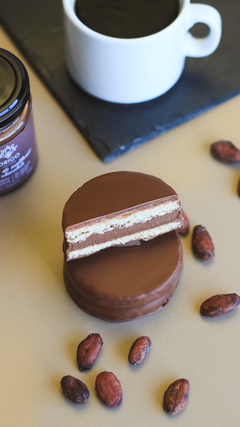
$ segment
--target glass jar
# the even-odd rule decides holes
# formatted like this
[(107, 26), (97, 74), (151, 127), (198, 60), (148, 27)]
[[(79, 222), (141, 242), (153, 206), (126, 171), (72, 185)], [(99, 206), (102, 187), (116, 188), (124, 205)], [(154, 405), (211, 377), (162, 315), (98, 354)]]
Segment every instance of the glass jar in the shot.
[(32, 104), (28, 74), (26, 69), (22, 62), (13, 54), (5, 50), (0, 48), (0, 195), (13, 190), (25, 182), (32, 174), (35, 169), (38, 157), (36, 143), (33, 119)]

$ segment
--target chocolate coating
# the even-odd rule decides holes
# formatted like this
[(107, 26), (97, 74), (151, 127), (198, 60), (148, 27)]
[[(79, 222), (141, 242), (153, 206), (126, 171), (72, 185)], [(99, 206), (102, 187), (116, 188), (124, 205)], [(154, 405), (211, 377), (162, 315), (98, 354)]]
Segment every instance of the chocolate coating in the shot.
[[(176, 230), (142, 243), (138, 246), (112, 247), (99, 252), (87, 257), (67, 262), (65, 254), (64, 265), (64, 279), (68, 292), (77, 305), (89, 314), (105, 320), (117, 322), (131, 320), (160, 310), (169, 300), (173, 294), (179, 282), (183, 264), (183, 253), (180, 239)], [(107, 174), (90, 181), (73, 194), (65, 206), (63, 216), (63, 231), (67, 226), (80, 221), (88, 211), (88, 219), (94, 216), (107, 214), (113, 205), (112, 211), (118, 203), (118, 210), (122, 209), (123, 204), (131, 203), (134, 194), (134, 203), (143, 203), (151, 198), (154, 193), (154, 198), (167, 196), (175, 193), (173, 189), (157, 178), (147, 175), (129, 172), (120, 172), (111, 174)], [(107, 190), (104, 198), (100, 197), (96, 187), (99, 179), (100, 188), (103, 182), (112, 188), (112, 184), (116, 178), (119, 183), (115, 188), (115, 196), (111, 199)], [(89, 192), (84, 190), (88, 187), (91, 195), (90, 202), (92, 211), (82, 196), (85, 192), (89, 201)], [(120, 188), (125, 188), (127, 195), (122, 202)], [(63, 251), (66, 252), (66, 242), (64, 242)], [(134, 191), (131, 191), (130, 182), (134, 187)], [(97, 191), (95, 197), (93, 191)]]
[(176, 192), (167, 184), (155, 176), (133, 172), (115, 172), (99, 176), (87, 182), (74, 193), (72, 195), (66, 203), (63, 213), (63, 230), (67, 227), (90, 219), (95, 218), (126, 209), (160, 198), (167, 197), (171, 195), (176, 195)]

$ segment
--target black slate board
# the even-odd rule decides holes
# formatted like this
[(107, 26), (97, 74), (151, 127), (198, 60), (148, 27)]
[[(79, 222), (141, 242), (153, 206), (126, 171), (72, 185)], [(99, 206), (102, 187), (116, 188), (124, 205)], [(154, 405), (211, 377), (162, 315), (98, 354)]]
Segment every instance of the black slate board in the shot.
[[(5, 29), (56, 99), (81, 132), (99, 158), (104, 162), (108, 162), (132, 150), (159, 135), (191, 119), (215, 106), (240, 93), (240, 74), (239, 70), (240, 60), (239, 54), (240, 36), (239, 16), (240, 8), (239, 0), (210, 0), (204, 3), (212, 5), (220, 12), (223, 22), (223, 32), (222, 39), (218, 48), (212, 55), (206, 58), (187, 58), (184, 72), (177, 84), (167, 93), (157, 99), (140, 104), (124, 105), (109, 103), (94, 98), (82, 91), (70, 78), (67, 72), (65, 63), (63, 30), (62, 9), (61, 0), (0, 0), (0, 22)], [(199, 34), (206, 29), (195, 26), (196, 30)]]

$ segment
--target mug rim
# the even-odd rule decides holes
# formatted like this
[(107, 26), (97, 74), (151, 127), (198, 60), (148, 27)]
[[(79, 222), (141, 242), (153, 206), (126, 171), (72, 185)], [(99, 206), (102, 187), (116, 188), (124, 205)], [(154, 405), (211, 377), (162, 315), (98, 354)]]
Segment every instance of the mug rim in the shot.
[(129, 38), (122, 38), (109, 36), (98, 32), (90, 28), (83, 23), (77, 16), (74, 10), (74, 5), (76, 0), (62, 0), (63, 8), (66, 15), (77, 28), (81, 31), (83, 31), (88, 35), (92, 37), (99, 38), (105, 41), (117, 43), (136, 43), (158, 37), (160, 34), (164, 34), (171, 30), (173, 26), (177, 25), (183, 14), (183, 12), (187, 4), (190, 3), (190, 0), (179, 0), (180, 4), (180, 11), (178, 15), (174, 21), (169, 25), (163, 29), (155, 33), (145, 36), (141, 37)]

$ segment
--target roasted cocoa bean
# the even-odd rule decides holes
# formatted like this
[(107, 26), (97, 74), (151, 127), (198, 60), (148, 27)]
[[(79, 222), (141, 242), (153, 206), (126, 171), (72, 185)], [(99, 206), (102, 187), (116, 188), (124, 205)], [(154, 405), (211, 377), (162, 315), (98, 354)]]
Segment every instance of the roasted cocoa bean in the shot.
[(120, 382), (116, 376), (111, 372), (104, 371), (99, 374), (98, 375), (96, 379), (95, 386), (96, 392), (99, 397), (107, 406), (112, 407), (117, 407), (121, 404), (122, 400), (123, 393), (122, 392), (122, 387)]
[(186, 406), (188, 400), (189, 392), (190, 385), (188, 380), (184, 379), (178, 379), (170, 385), (167, 389), (164, 394), (163, 402), (163, 406), (165, 411), (172, 415), (176, 414), (182, 411)]
[(90, 393), (87, 386), (80, 380), (69, 375), (67, 375), (62, 378), (60, 383), (64, 394), (68, 399), (74, 403), (83, 404), (84, 404), (89, 397)]
[(130, 349), (128, 357), (129, 362), (133, 365), (137, 365), (141, 364), (146, 357), (150, 350), (152, 342), (150, 338), (146, 336), (142, 336), (135, 340)]
[(179, 234), (186, 235), (188, 233), (189, 229), (189, 225), (190, 225), (188, 216), (186, 214), (184, 210), (182, 210), (183, 224), (183, 226), (179, 229), (177, 230)]
[(240, 161), (240, 150), (232, 143), (228, 141), (224, 141), (222, 140), (211, 144), (210, 150), (213, 157), (222, 162), (231, 164), (234, 163), (239, 163)]
[(231, 311), (240, 304), (240, 298), (237, 294), (233, 293), (229, 294), (221, 294), (213, 296), (209, 298), (203, 302), (200, 308), (200, 312), (203, 316), (212, 317), (216, 317), (224, 315), (230, 312)]
[(192, 235), (192, 246), (195, 256), (204, 261), (211, 261), (214, 256), (214, 251), (215, 251), (213, 243), (211, 238), (206, 228), (200, 225), (198, 225), (194, 227)]
[(79, 343), (77, 350), (77, 359), (78, 367), (80, 371), (84, 371), (90, 369), (97, 358), (99, 354), (103, 344), (103, 341), (101, 337), (98, 333), (92, 333), (87, 336), (84, 340)]

